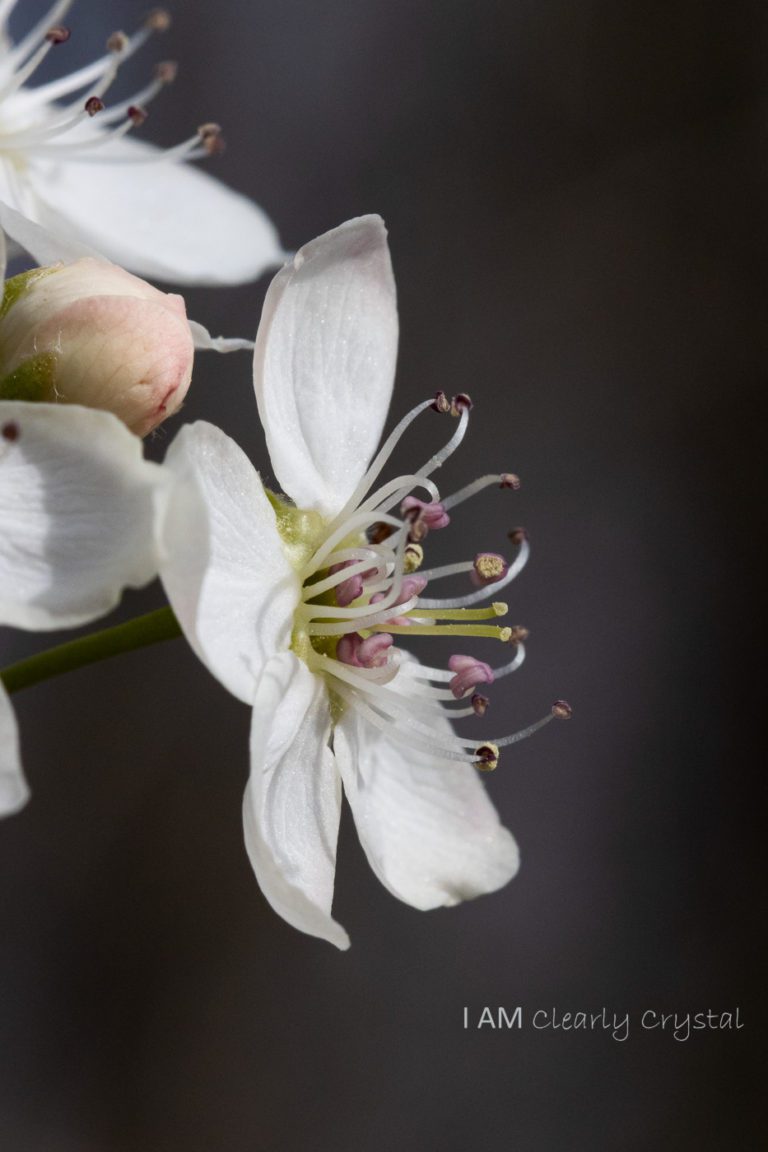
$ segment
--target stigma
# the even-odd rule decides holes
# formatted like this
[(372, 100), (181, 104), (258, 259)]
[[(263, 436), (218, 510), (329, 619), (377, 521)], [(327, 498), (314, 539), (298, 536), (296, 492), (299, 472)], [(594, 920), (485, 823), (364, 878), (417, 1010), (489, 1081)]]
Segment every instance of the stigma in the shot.
[[(444, 499), (431, 477), (460, 446), (467, 431), (472, 403), (465, 393), (451, 399), (442, 393), (416, 406), (398, 423), (340, 513), (320, 528), (297, 566), (302, 590), (295, 613), (292, 646), (313, 672), (323, 677), (337, 706), (353, 709), (389, 737), (436, 761), (463, 761), (484, 772), (497, 768), (502, 748), (526, 737), (554, 718), (567, 719), (571, 709), (561, 700), (540, 720), (518, 732), (499, 737), (464, 739), (442, 720), (484, 719), (490, 704), (487, 688), (523, 664), (527, 629), (505, 623), (508, 607), (497, 594), (524, 569), (530, 550), (527, 532), (518, 528), (510, 532), (511, 556), (489, 551), (432, 568), (424, 567), (429, 534), (450, 527), (452, 510), (490, 488), (517, 491), (520, 480), (511, 472), (484, 475)], [(412, 473), (381, 483), (378, 478), (397, 444), (414, 421), (429, 410), (448, 418), (453, 428), (443, 447)], [(471, 653), (473, 640), (494, 640), (504, 655), (492, 664)], [(435, 656), (428, 664), (417, 661), (407, 650), (409, 640), (433, 640)], [(463, 576), (469, 589), (455, 596), (437, 596), (441, 580)], [(278, 510), (278, 527), (290, 543), (283, 528), (291, 518)]]

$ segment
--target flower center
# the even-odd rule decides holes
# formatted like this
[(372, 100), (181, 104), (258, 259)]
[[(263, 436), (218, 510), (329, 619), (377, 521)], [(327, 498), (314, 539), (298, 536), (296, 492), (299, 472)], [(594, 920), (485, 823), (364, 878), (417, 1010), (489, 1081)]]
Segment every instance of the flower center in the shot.
[[(310, 668), (326, 678), (337, 711), (354, 706), (374, 727), (440, 761), (461, 759), (485, 771), (497, 767), (499, 748), (523, 738), (563, 712), (562, 706), (525, 730), (490, 741), (465, 740), (454, 734), (442, 720), (486, 715), (489, 699), (476, 691), (519, 668), (524, 658), (525, 629), (498, 624), (508, 609), (504, 602), (482, 603), (515, 578), (527, 561), (530, 546), (522, 528), (510, 534), (516, 553), (512, 562), (495, 552), (484, 552), (471, 559), (423, 571), (423, 542), (429, 532), (449, 526), (451, 509), (491, 486), (516, 490), (520, 482), (510, 473), (485, 475), (443, 500), (429, 476), (459, 447), (467, 429), (472, 401), (461, 395), (450, 401), (442, 394), (415, 407), (394, 430), (343, 509), (328, 523), (315, 513), (289, 508), (274, 497), (279, 530), (303, 587), (294, 618), (291, 647)], [(412, 474), (400, 476), (371, 491), (399, 439), (414, 420), (428, 408), (455, 416), (458, 424), (445, 446)], [(465, 642), (477, 638), (494, 639), (513, 649), (510, 658), (495, 668), (462, 650), (450, 655), (444, 665), (430, 666), (418, 663), (399, 645), (408, 635)], [(455, 598), (431, 598), (423, 595), (429, 585), (456, 574), (467, 574), (475, 589)], [(413, 494), (416, 490), (427, 494), (427, 501)]]

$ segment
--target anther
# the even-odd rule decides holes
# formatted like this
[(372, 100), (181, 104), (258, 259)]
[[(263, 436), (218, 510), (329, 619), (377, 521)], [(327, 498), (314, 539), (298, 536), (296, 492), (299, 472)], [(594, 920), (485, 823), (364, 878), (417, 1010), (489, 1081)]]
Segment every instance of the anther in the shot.
[(475, 714), (481, 717), (485, 715), (490, 703), (489, 698), (481, 694), (476, 693), (472, 697), (470, 703)]
[(149, 13), (145, 21), (145, 27), (152, 31), (161, 32), (165, 32), (170, 28), (172, 20), (169, 12), (163, 8), (156, 8)]
[(459, 393), (452, 398), (449, 411), (452, 416), (457, 417), (465, 410), (470, 411), (474, 405), (468, 394), (464, 393)]
[(202, 145), (208, 155), (214, 155), (219, 154), (224, 151), (225, 145), (220, 125), (213, 123), (206, 123), (198, 127), (198, 135)]
[(561, 720), (566, 720), (572, 718), (572, 709), (566, 700), (556, 700), (552, 706), (551, 712), (554, 717)]
[(10, 442), (14, 442), (18, 440), (20, 436), (20, 428), (17, 422), (13, 421), (10, 421), (3, 424), (0, 433), (4, 439)]
[(474, 766), (481, 771), (492, 771), (497, 768), (499, 761), (499, 749), (497, 745), (489, 742), (478, 747), (475, 751), (475, 755), (477, 758), (474, 762)]
[(116, 31), (109, 36), (106, 45), (107, 51), (114, 54), (120, 54), (125, 51), (129, 43), (129, 39), (125, 33), (121, 31)]
[(445, 392), (439, 390), (435, 395), (434, 403), (431, 406), (434, 411), (444, 414), (451, 412), (451, 404)]
[(470, 575), (471, 582), (479, 587), (484, 586), (500, 581), (506, 574), (509, 568), (508, 562), (501, 555), (493, 553), (481, 553), (476, 556), (473, 565), (473, 570)]
[(510, 634), (509, 644), (516, 647), (527, 639), (529, 635), (529, 630), (522, 626), (516, 625), (510, 627)]
[(45, 36), (45, 40), (54, 45), (62, 44), (68, 41), (71, 35), (70, 31), (67, 27), (61, 26), (57, 26), (48, 30)]
[(529, 538), (526, 529), (522, 527), (518, 527), (508, 532), (508, 538), (514, 545), (519, 547), (525, 541)]
[(104, 110), (105, 106), (104, 102), (98, 96), (91, 96), (85, 101), (84, 109), (89, 116), (92, 117)]
[(158, 64), (155, 69), (155, 78), (164, 85), (168, 85), (174, 82), (178, 73), (178, 64), (174, 61), (163, 61)]
[(392, 535), (395, 530), (392, 526), (384, 522), (377, 522), (370, 527), (367, 532), (367, 538), (370, 543), (375, 544), (381, 544)]
[(136, 105), (131, 105), (127, 110), (127, 118), (131, 121), (133, 125), (138, 126), (142, 125), (146, 120), (148, 116), (148, 112), (143, 107)]
[(516, 474), (508, 473), (503, 473), (500, 477), (500, 483), (499, 487), (503, 489), (512, 489), (516, 491), (520, 489), (522, 483)]
[(418, 570), (422, 565), (424, 558), (424, 551), (421, 545), (415, 542), (411, 542), (406, 545), (404, 553), (403, 564), (403, 569), (405, 573), (410, 574)]

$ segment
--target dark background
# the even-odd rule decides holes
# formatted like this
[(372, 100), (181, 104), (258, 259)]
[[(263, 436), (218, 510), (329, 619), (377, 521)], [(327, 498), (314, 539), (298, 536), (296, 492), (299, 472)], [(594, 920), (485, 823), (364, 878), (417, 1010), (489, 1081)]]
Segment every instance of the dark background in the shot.
[[(289, 250), (351, 216), (378, 210), (389, 224), (403, 330), (393, 415), (437, 389), (469, 391), (477, 402), (468, 445), (452, 463), (451, 487), (493, 467), (518, 471), (525, 485), (455, 517), (449, 555), (497, 546), (517, 522), (532, 533), (533, 560), (508, 595), (513, 618), (532, 629), (526, 666), (494, 690), (495, 728), (514, 729), (538, 717), (557, 695), (571, 699), (576, 715), (508, 753), (488, 787), (521, 846), (522, 872), (506, 890), (456, 909), (420, 914), (394, 900), (371, 876), (345, 811), (339, 850), (336, 914), (353, 938), (347, 955), (287, 927), (262, 901), (243, 848), (239, 805), (246, 776), (248, 716), (179, 641), (31, 689), (16, 699), (33, 802), (0, 829), (0, 1024), (2, 1152), (292, 1152), (305, 1149), (522, 1152), (761, 1149), (756, 1103), (765, 1080), (760, 879), (764, 761), (755, 613), (749, 603), (748, 551), (764, 532), (756, 501), (763, 448), (756, 424), (766, 376), (765, 276), (768, 23), (765, 4), (549, 0), (177, 1), (168, 40), (145, 50), (133, 71), (137, 87), (152, 60), (175, 55), (183, 64), (175, 88), (154, 105), (146, 137), (173, 144), (203, 119), (223, 122), (230, 148), (209, 168), (267, 208)], [(183, 418), (209, 417), (237, 438), (269, 476), (245, 356), (201, 358)], [(482, 1005), (632, 1013), (634, 1028), (625, 1044), (601, 1033), (463, 1031), (463, 1006), (476, 1018)], [(265, 283), (238, 289), (188, 292), (188, 312), (218, 332), (254, 334)], [(80, 2), (73, 13), (69, 60), (87, 59), (115, 26), (134, 26), (144, 4)], [(741, 1007), (743, 1031), (695, 1033), (687, 1042), (638, 1028), (641, 1011), (733, 1011)], [(54, 639), (2, 633), (7, 661)], [(115, 620), (161, 603), (158, 587), (127, 597)], [(179, 419), (156, 435), (150, 451), (161, 457)]]

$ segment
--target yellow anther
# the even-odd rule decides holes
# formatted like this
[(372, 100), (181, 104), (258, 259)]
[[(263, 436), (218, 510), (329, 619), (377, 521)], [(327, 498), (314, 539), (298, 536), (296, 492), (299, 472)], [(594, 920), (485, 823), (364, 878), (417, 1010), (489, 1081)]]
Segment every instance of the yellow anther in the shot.
[(475, 752), (477, 758), (474, 762), (474, 765), (478, 770), (486, 772), (495, 770), (498, 765), (500, 756), (498, 745), (489, 742), (479, 746)]
[(424, 551), (422, 546), (416, 542), (410, 542), (405, 548), (403, 564), (403, 569), (406, 574), (410, 574), (418, 570), (422, 565), (424, 558)]

